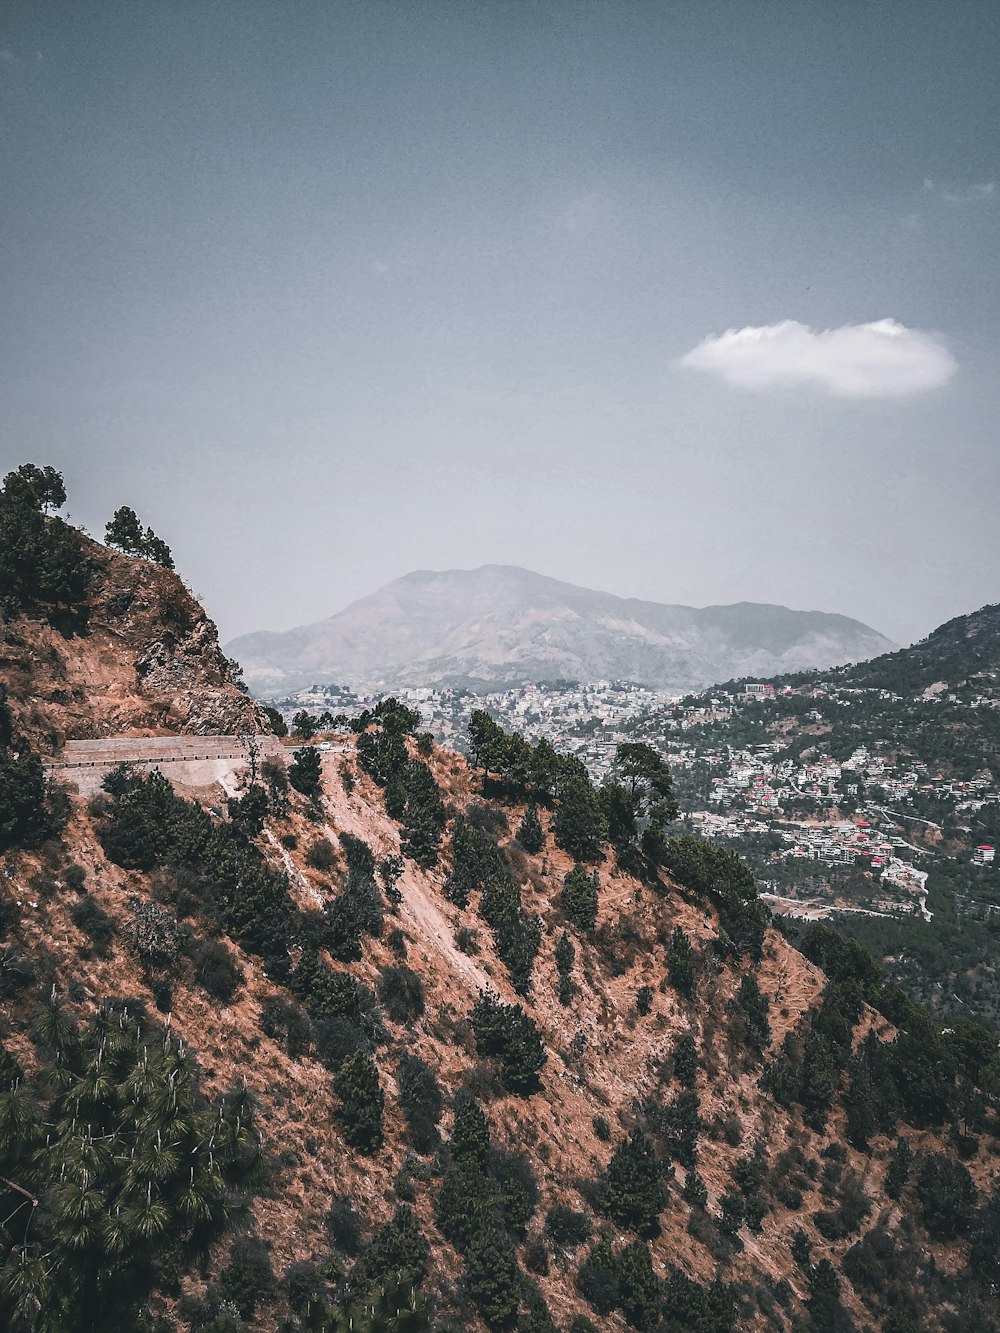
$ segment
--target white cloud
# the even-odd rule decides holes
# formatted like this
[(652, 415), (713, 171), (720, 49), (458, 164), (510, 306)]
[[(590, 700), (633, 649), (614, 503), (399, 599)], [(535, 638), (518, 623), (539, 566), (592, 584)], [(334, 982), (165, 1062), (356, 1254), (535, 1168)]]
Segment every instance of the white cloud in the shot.
[(974, 182), (964, 186), (942, 185), (928, 178), (923, 181), (923, 192), (938, 195), (945, 203), (955, 206), (963, 206), (987, 201), (996, 197), (997, 191), (996, 181)]
[(761, 390), (805, 385), (819, 387), (835, 395), (861, 398), (900, 397), (944, 386), (956, 369), (956, 362), (945, 346), (931, 335), (888, 318), (874, 322), (818, 331), (791, 319), (770, 325), (729, 330), (706, 338), (677, 362), (682, 367), (706, 371), (737, 387)]

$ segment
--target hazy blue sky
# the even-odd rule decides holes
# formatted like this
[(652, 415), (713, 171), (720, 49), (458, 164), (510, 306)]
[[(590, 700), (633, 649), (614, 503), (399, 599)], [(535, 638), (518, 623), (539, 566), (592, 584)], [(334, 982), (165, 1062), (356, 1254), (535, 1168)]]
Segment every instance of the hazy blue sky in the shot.
[(228, 635), (317, 619), (408, 570), (507, 562), (622, 594), (696, 604), (751, 599), (849, 613), (906, 642), (952, 615), (1000, 598), (1000, 253), (1000, 8), (994, 0), (547, 2), (161, 0), (2, 2), (0, 25), (0, 463), (53, 462), (67, 474), (73, 515), (98, 535), (114, 506), (128, 502), (172, 544), (181, 571)]

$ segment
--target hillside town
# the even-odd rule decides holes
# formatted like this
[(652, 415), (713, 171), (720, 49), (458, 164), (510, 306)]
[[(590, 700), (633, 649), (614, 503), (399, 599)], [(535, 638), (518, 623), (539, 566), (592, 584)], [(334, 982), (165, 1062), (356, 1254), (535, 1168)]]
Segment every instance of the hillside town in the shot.
[[(823, 750), (824, 713), (809, 702), (856, 710), (875, 699), (884, 704), (896, 699), (890, 691), (804, 685), (781, 691), (801, 702), (800, 725), (817, 733), (807, 759), (790, 756), (782, 739), (755, 739), (737, 745), (735, 736), (761, 736), (760, 704), (776, 697), (770, 682), (743, 682), (687, 698), (623, 681), (532, 683), (481, 696), (463, 690), (403, 689), (398, 695), (421, 712), (424, 724), (439, 744), (463, 750), (471, 711), (485, 708), (503, 727), (535, 740), (546, 738), (561, 752), (579, 757), (597, 783), (612, 775), (617, 745), (642, 738), (669, 757), (685, 823), (706, 838), (735, 847), (752, 862), (773, 909), (793, 915), (819, 917), (833, 910), (888, 916), (917, 914), (929, 921), (927, 885), (930, 868), (948, 854), (941, 847), (945, 829), (961, 835), (968, 848), (958, 855), (971, 866), (992, 867), (996, 851), (989, 839), (974, 836), (983, 812), (1000, 812), (1000, 791), (988, 770), (961, 780), (889, 752), (878, 737), (839, 760)], [(289, 723), (296, 712), (327, 713), (345, 723), (377, 699), (333, 685), (305, 690), (276, 703)], [(991, 699), (936, 693), (927, 702), (951, 700), (972, 707), (994, 706)]]

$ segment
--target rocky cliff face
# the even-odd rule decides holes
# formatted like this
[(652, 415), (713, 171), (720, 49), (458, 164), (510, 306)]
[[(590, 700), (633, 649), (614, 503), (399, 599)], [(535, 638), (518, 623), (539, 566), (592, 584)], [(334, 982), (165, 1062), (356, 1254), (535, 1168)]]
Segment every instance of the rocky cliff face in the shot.
[(69, 614), (24, 613), (0, 627), (0, 674), (18, 730), (37, 750), (50, 754), (66, 740), (125, 734), (201, 734), (270, 731), (261, 708), (237, 687), (229, 664), (219, 645), (216, 628), (176, 574), (148, 562), (117, 554), (84, 538), (83, 551), (93, 570), (86, 599)]

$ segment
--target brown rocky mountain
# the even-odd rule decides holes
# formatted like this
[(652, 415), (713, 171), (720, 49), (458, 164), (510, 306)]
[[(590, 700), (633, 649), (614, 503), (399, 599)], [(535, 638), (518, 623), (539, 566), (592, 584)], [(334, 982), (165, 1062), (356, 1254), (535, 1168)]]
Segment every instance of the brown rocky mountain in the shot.
[[(865, 957), (822, 929), (805, 942), (810, 961), (769, 924), (737, 863), (694, 842), (608, 844), (597, 799), (578, 773), (515, 778), (498, 744), (492, 779), (413, 733), (413, 719), (383, 710), (361, 736), (330, 736), (330, 748), (267, 764), (241, 800), (220, 789), (174, 796), (165, 778), (118, 774), (99, 798), (75, 798), (42, 829), (21, 814), (0, 826), (0, 1020), (1, 1321), (16, 1329), (198, 1330), (481, 1329), (847, 1330), (985, 1330), (996, 1327), (996, 1037), (968, 1022), (946, 1033), (881, 982)], [(88, 601), (89, 631), (65, 638), (40, 607), (11, 633), (36, 644), (37, 680), (23, 646), (10, 685), (14, 732), (53, 738), (105, 734), (118, 722), (159, 732), (249, 720), (204, 620), (178, 582), (139, 562), (98, 555)], [(540, 846), (521, 828), (528, 806), (518, 783), (532, 785), (542, 825)], [(0, 814), (22, 771), (0, 753)], [(201, 705), (170, 710), (168, 680)]]
[(30, 607), (7, 623), (0, 638), (0, 675), (19, 731), (44, 753), (51, 753), (63, 740), (129, 734), (205, 734), (270, 730), (261, 708), (236, 687), (214, 625), (174, 572), (112, 551), (80, 535), (81, 560), (94, 570), (85, 598), (70, 611), (49, 615)]
[(576, 586), (513, 566), (487, 565), (474, 570), (418, 571), (392, 582), (327, 619), (282, 633), (261, 632), (238, 637), (226, 649), (243, 664), (248, 683), (262, 697), (272, 696), (315, 683), (344, 682), (356, 687), (455, 686), (477, 689), (556, 679), (624, 679), (681, 691), (696, 690), (735, 676), (761, 676), (865, 660), (894, 647), (883, 635), (846, 616), (753, 603), (695, 608), (620, 597)]

